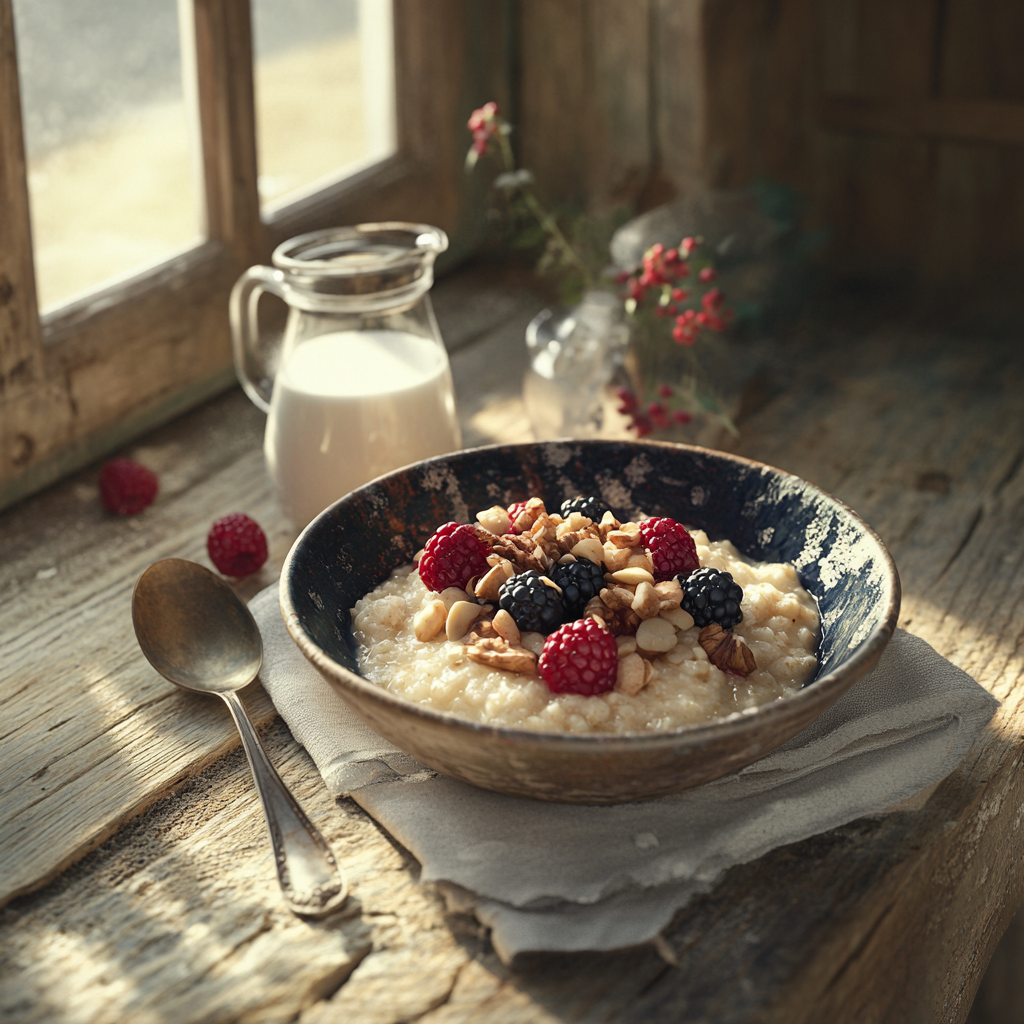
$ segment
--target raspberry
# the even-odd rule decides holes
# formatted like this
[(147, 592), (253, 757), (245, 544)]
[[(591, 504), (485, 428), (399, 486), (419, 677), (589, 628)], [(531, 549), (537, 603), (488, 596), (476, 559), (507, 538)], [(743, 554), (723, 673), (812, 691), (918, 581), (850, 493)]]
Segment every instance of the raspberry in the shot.
[(605, 512), (611, 510), (595, 496), (568, 498), (561, 505), (560, 513), (563, 518), (568, 518), (570, 514), (577, 512), (582, 514), (596, 523), (600, 522)]
[(427, 541), (419, 565), (419, 574), (426, 587), (431, 591), (440, 592), (449, 587), (464, 588), (474, 576), (484, 575), (489, 569), (486, 559), (489, 550), (486, 544), (477, 537), (474, 528), (469, 525), (450, 522), (440, 526)]
[(242, 577), (254, 573), (265, 563), (268, 553), (266, 537), (259, 525), (244, 513), (236, 512), (215, 520), (207, 536), (207, 551), (215, 567), (224, 575), (232, 577)]
[(727, 630), (742, 621), (743, 616), (740, 606), (743, 596), (742, 588), (735, 582), (729, 572), (705, 566), (686, 577), (680, 576), (679, 581), (683, 590), (683, 595), (681, 607), (693, 617), (696, 626), (703, 627), (715, 622)]
[(528, 570), (505, 581), (499, 589), (499, 606), (511, 614), (519, 629), (524, 632), (538, 632), (548, 635), (559, 626), (564, 616), (564, 606), (558, 590), (550, 585), (551, 581), (537, 570)]
[(137, 514), (151, 504), (159, 491), (159, 482), (155, 473), (136, 461), (125, 458), (116, 458), (109, 461), (102, 467), (99, 477), (99, 486), (102, 503), (108, 511), (124, 516)]
[(513, 535), (518, 535), (520, 531), (515, 526), (515, 519), (523, 512), (527, 505), (527, 501), (519, 501), (508, 506), (507, 510), (512, 524), (509, 531)]
[(588, 696), (610, 691), (615, 686), (618, 665), (617, 646), (613, 635), (591, 617), (565, 624), (547, 638), (537, 663), (538, 671), (553, 693), (571, 693)]
[(654, 574), (656, 581), (665, 581), (680, 573), (686, 574), (700, 567), (694, 541), (682, 525), (671, 518), (651, 518), (639, 524), (641, 539), (652, 558), (654, 565)]
[(573, 619), (581, 616), (587, 603), (605, 587), (603, 572), (601, 566), (591, 560), (580, 557), (574, 562), (555, 565), (550, 571), (551, 578), (562, 590), (562, 598), (567, 619)]

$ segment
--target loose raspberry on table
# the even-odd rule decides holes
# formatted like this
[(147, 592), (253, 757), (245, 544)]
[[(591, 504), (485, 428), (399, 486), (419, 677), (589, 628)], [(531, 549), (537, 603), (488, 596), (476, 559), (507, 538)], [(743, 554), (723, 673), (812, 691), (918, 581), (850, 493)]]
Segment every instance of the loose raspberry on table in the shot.
[(639, 524), (641, 539), (644, 546), (650, 554), (654, 564), (654, 575), (657, 582), (669, 580), (677, 574), (691, 572), (700, 566), (693, 539), (681, 524), (671, 518), (663, 517), (645, 520)]
[(159, 490), (159, 483), (157, 475), (149, 469), (136, 461), (125, 458), (116, 458), (109, 461), (102, 467), (99, 478), (99, 486), (102, 504), (108, 511), (125, 516), (137, 514), (153, 502)]
[(537, 663), (538, 671), (552, 692), (592, 696), (611, 690), (616, 682), (618, 666), (617, 643), (610, 632), (591, 617), (567, 623), (550, 635), (545, 643)]
[(437, 529), (424, 545), (424, 553), (419, 562), (419, 574), (425, 586), (430, 590), (438, 593), (449, 587), (465, 588), (473, 577), (485, 574), (489, 568), (486, 560), (489, 550), (486, 544), (478, 538), (472, 525), (448, 522)]
[(232, 577), (243, 577), (256, 572), (266, 561), (268, 554), (267, 541), (264, 532), (253, 519), (241, 512), (235, 512), (216, 520), (212, 525), (207, 537), (207, 551), (215, 567), (224, 575)]

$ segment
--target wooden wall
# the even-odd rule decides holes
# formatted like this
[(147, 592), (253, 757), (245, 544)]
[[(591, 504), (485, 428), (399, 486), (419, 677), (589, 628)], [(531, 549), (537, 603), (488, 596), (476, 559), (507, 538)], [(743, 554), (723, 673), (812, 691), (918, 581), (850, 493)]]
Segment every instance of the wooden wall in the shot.
[(520, 153), (551, 197), (604, 208), (626, 201), (645, 209), (673, 195), (704, 188), (740, 187), (763, 175), (793, 184), (807, 199), (810, 224), (830, 228), (829, 259), (841, 275), (914, 282), (942, 289), (969, 283), (980, 292), (1011, 296), (1019, 290), (1024, 268), (1024, 4), (1019, 0), (519, 0), (517, 110)]

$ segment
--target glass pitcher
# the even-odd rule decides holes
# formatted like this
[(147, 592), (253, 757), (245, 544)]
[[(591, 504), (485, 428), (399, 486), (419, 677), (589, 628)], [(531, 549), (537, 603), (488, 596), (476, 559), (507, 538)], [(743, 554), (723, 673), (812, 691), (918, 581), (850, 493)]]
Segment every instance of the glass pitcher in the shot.
[[(430, 303), (434, 259), (449, 245), (445, 232), (431, 226), (393, 222), (317, 231), (283, 242), (272, 254), (273, 267), (255, 266), (245, 272), (232, 290), (230, 312), (236, 369), (243, 388), (256, 405), (268, 414), (264, 447), (267, 468), (286, 513), (300, 528), (342, 495), (381, 474), (420, 459), (461, 448), (449, 363)], [(261, 340), (257, 319), (258, 299), (266, 291), (284, 300), (290, 309), (281, 341)]]

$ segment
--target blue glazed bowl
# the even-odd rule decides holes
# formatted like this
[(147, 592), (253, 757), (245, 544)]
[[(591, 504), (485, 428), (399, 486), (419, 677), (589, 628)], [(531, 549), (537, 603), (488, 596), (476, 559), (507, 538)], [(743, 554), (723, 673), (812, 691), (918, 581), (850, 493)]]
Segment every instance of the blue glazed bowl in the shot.
[[(897, 622), (901, 588), (895, 565), (880, 539), (855, 513), (813, 485), (777, 469), (717, 451), (656, 442), (566, 441), (479, 448), (420, 462), (369, 483), (330, 506), (303, 531), (288, 556), (281, 576), (280, 597), (287, 628), (304, 654), (369, 726), (433, 769), (485, 788), (516, 795), (563, 802), (614, 803), (666, 795), (706, 782), (750, 764), (804, 728), (875, 665)], [(793, 563), (805, 588), (817, 599), (822, 619), (818, 674), (798, 692), (740, 715), (670, 731), (619, 736), (551, 734), (476, 724), (411, 703), (360, 676), (349, 624), (352, 605), (413, 556), (438, 525), (447, 521), (471, 521), (478, 510), (539, 495), (550, 509), (579, 494), (598, 494), (623, 521), (637, 515), (668, 516), (706, 531), (711, 539), (728, 539), (754, 560)]]

